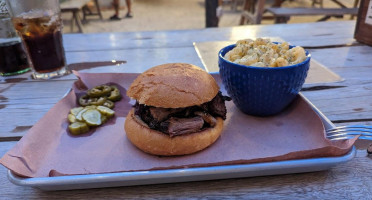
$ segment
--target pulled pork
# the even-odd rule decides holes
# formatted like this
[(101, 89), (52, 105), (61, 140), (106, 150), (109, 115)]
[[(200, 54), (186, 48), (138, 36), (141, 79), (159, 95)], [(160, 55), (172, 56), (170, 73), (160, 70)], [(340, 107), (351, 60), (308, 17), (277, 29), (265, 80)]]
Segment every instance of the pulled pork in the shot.
[(230, 101), (232, 98), (225, 96), (224, 97), (220, 91), (212, 100), (203, 104), (198, 106), (194, 106), (183, 108), (161, 108), (149, 106), (144, 105), (137, 102), (134, 106), (135, 110), (135, 115), (139, 117), (149, 128), (160, 131), (172, 137), (185, 134), (197, 132), (210, 127), (214, 127), (216, 123), (216, 117), (221, 117), (222, 119), (226, 119), (226, 110), (225, 101)]

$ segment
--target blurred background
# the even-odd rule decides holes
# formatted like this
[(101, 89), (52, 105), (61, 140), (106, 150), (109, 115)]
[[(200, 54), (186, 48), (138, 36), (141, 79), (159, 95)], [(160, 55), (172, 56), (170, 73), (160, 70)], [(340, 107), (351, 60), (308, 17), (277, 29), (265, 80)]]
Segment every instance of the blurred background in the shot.
[[(113, 0), (97, 0), (102, 14), (102, 19), (98, 16), (87, 16), (84, 21), (82, 11), (78, 12), (82, 22), (83, 32), (86, 33), (111, 32), (144, 31), (168, 30), (200, 29), (205, 28), (205, 0), (131, 0), (132, 14), (133, 18), (125, 18), (127, 11), (126, 0), (120, 0), (120, 5), (119, 16), (122, 20), (112, 20), (108, 19), (114, 14), (114, 8), (112, 4)], [(227, 27), (239, 25), (240, 20), (243, 9), (244, 0), (222, 0), (223, 14), (219, 22), (219, 27)], [(339, 8), (340, 6), (332, 0), (285, 0), (281, 7), (287, 7), (291, 8), (298, 7), (305, 7), (312, 8), (321, 6), (320, 3), (313, 5), (314, 2), (322, 2), (324, 8)], [(79, 32), (76, 23), (73, 19), (73, 12), (63, 12), (62, 17), (64, 21), (64, 33)], [(61, 0), (61, 5), (72, 5), (77, 2), (84, 3), (84, 9), (88, 12), (94, 12), (97, 10), (95, 0)], [(286, 23), (292, 23), (315, 22), (323, 16), (294, 16)], [(354, 0), (337, 0), (341, 3), (348, 7), (353, 7)], [(332, 17), (328, 20), (351, 20), (350, 15), (345, 15), (339, 18)], [(274, 19), (268, 20), (263, 19), (260, 24), (274, 24)], [(266, 0), (267, 6), (273, 5), (274, 0)], [(269, 16), (271, 13), (265, 13), (264, 16)]]

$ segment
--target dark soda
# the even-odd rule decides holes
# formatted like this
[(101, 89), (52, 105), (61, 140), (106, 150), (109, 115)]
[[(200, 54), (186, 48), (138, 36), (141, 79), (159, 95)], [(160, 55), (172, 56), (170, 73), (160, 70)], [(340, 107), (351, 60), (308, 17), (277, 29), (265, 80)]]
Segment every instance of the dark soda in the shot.
[(24, 18), (20, 17), (16, 18), (13, 18), (13, 23), (17, 31), (22, 38), (33, 65), (34, 70), (39, 73), (46, 73), (56, 71), (64, 67), (66, 63), (65, 62), (64, 50), (62, 41), (61, 24), (61, 20), (57, 17), (47, 17), (43, 17), (33, 18)]
[(4, 42), (0, 43), (0, 75), (12, 75), (21, 73), (25, 72), (29, 70), (29, 66), (26, 53), (25, 52), (23, 46), (20, 42), (21, 41), (12, 41), (8, 42)]

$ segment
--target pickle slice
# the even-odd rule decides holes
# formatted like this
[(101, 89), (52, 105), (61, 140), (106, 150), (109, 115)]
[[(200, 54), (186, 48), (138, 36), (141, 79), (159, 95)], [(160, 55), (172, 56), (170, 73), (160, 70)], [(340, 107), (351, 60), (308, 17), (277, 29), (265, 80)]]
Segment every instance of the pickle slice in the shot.
[(76, 117), (74, 117), (76, 116), (72, 114), (68, 114), (68, 121), (71, 123), (73, 123), (77, 121)]
[(69, 128), (70, 133), (74, 135), (79, 135), (85, 133), (89, 131), (89, 128), (87, 124), (82, 122), (75, 122), (71, 124), (70, 124), (68, 128)]
[(120, 90), (115, 86), (111, 86), (112, 90), (110, 94), (107, 98), (107, 99), (116, 102), (114, 101), (119, 101), (121, 98)]
[(110, 101), (111, 100), (107, 100), (101, 105), (111, 109), (114, 108), (115, 105), (114, 102)]
[(101, 117), (101, 113), (97, 110), (93, 109), (89, 109), (83, 113), (82, 116), (83, 120), (90, 126), (97, 126), (102, 124)]
[(111, 87), (107, 85), (99, 85), (101, 86), (97, 86), (87, 91), (87, 94), (91, 97), (97, 97), (106, 96), (110, 94), (111, 92)]
[(101, 118), (102, 124), (106, 123), (108, 120), (109, 119), (108, 116), (104, 115), (101, 115)]
[(91, 98), (87, 95), (84, 95), (80, 97), (79, 100), (79, 104), (82, 106), (86, 106), (90, 105), (89, 99)]
[(98, 107), (95, 105), (89, 105), (91, 106), (87, 106), (84, 108), (95, 109)]
[(75, 116), (82, 110), (85, 108), (82, 107), (74, 107), (76, 108), (72, 108), (70, 111), (71, 114)]
[(89, 105), (93, 105), (96, 106), (102, 105), (107, 101), (106, 98), (107, 97), (99, 97), (95, 98), (90, 98), (88, 101)]
[(91, 108), (85, 108), (83, 109), (76, 115), (76, 119), (79, 121), (83, 121), (82, 114)]
[(97, 109), (98, 111), (102, 113), (102, 114), (106, 116), (111, 117), (115, 114), (115, 111), (107, 107), (103, 106), (98, 106)]

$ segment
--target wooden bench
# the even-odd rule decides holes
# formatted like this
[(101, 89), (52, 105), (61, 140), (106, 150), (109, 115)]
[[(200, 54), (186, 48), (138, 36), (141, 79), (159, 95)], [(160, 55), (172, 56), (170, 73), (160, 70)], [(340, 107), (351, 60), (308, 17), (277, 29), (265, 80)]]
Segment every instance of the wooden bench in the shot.
[(266, 1), (264, 0), (245, 0), (243, 6), (243, 10), (241, 14), (240, 25), (247, 24), (260, 24), (262, 19), (265, 8), (265, 5)]
[[(263, 16), (264, 12), (266, 12), (266, 0), (244, 0), (243, 6), (243, 10), (241, 14), (240, 23), (239, 22), (240, 25), (247, 24), (261, 24), (261, 20), (266, 19), (273, 19), (273, 16)], [(275, 0), (273, 1), (271, 6), (274, 7), (280, 7), (284, 0)]]
[(92, 12), (90, 9), (88, 4), (86, 4), (83, 8), (83, 21), (85, 21), (87, 16), (100, 16), (98, 17), (102, 20), (103, 19), (100, 8), (98, 0), (97, 0), (92, 1), (94, 2), (90, 1), (96, 5), (94, 5), (96, 8), (96, 12)]
[(87, 15), (98, 15), (102, 20), (102, 16), (99, 5), (98, 0), (95, 0), (94, 2), (98, 12), (94, 13), (89, 11), (88, 4), (91, 0), (66, 0), (61, 3), (60, 4), (61, 12), (64, 13), (72, 13), (71, 23), (70, 28), (72, 33), (73, 32), (74, 22), (75, 22), (78, 29), (78, 32), (83, 33), (83, 29), (81, 17), (80, 18), (79, 12), (82, 11), (84, 16), (84, 20), (85, 20)]
[(337, 17), (342, 16), (347, 14), (352, 15), (357, 15), (358, 11), (358, 8), (286, 8), (282, 7), (280, 8), (267, 8), (267, 11), (273, 14), (274, 15), (275, 23), (287, 23), (291, 16), (305, 16), (318, 15), (322, 15), (326, 16), (317, 21), (324, 21), (328, 19), (333, 16)]

